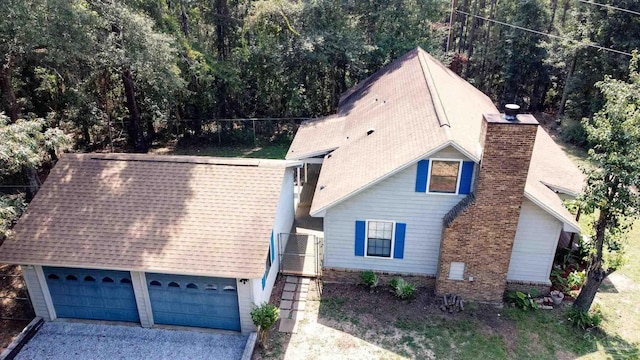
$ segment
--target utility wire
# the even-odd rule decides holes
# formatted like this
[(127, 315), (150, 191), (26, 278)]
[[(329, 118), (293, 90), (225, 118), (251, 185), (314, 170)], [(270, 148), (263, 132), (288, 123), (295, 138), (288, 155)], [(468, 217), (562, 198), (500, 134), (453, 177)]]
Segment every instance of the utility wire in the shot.
[[(566, 40), (571, 41), (576, 43), (580, 43), (579, 41), (569, 38), (551, 34), (520, 26), (492, 19), (477, 15), (474, 15), (464, 11), (456, 10), (457, 14), (458, 13), (477, 18), (487, 21), (510, 27), (529, 32), (557, 39)], [(582, 45), (619, 54), (628, 56), (632, 56), (632, 54), (627, 52), (617, 50), (608, 48), (592, 43), (581, 43)]]
[(640, 16), (640, 12), (635, 11), (623, 8), (621, 8), (611, 5), (599, 3), (594, 1), (582, 0), (576, 0), (583, 3), (588, 4), (594, 5), (610, 9), (629, 13), (631, 14), (638, 15)]

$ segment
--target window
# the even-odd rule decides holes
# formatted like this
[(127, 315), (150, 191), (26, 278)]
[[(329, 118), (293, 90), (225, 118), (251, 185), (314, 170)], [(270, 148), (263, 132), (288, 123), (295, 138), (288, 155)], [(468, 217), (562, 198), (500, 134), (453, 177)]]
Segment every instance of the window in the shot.
[(54, 280), (58, 280), (60, 279), (58, 275), (54, 274), (49, 274), (48, 277), (48, 279)]
[(186, 288), (191, 289), (198, 289), (198, 286), (197, 285), (193, 283), (190, 283), (186, 285)]
[(455, 194), (457, 190), (461, 161), (455, 161), (433, 160), (430, 169), (430, 174), (428, 191), (432, 193), (450, 193)]
[(121, 284), (131, 284), (131, 280), (127, 278), (122, 278), (120, 281)]
[(449, 279), (452, 280), (464, 280), (464, 277), (465, 263), (461, 262), (452, 262), (450, 265), (449, 275)]
[(394, 223), (385, 221), (368, 221), (367, 232), (367, 238), (366, 255), (373, 257), (386, 257), (390, 258), (392, 253), (393, 233)]
[(181, 286), (176, 282), (170, 282), (168, 285), (168, 287), (174, 288), (178, 288)]
[(154, 280), (150, 282), (150, 286), (155, 286), (160, 287), (162, 286), (160, 282), (155, 280)]
[(108, 277), (104, 277), (102, 280), (103, 283), (114, 283), (114, 280), (112, 278)]
[(77, 279), (77, 277), (73, 275), (67, 275), (66, 278), (66, 280), (72, 281), (76, 281)]
[(94, 278), (91, 276), (85, 276), (84, 281), (93, 282), (95, 282), (95, 278)]

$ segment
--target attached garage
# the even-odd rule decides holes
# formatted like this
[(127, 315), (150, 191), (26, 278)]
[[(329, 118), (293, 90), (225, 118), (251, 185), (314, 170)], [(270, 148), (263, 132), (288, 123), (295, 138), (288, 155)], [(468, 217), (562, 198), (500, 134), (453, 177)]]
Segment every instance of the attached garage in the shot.
[(133, 322), (139, 322), (138, 312), (130, 272), (52, 267), (43, 267), (43, 271), (57, 317), (64, 318), (92, 319), (101, 320)]
[(146, 277), (151, 307), (155, 323), (160, 324), (177, 325), (241, 331), (237, 286), (235, 279), (192, 276), (188, 276), (147, 273)]

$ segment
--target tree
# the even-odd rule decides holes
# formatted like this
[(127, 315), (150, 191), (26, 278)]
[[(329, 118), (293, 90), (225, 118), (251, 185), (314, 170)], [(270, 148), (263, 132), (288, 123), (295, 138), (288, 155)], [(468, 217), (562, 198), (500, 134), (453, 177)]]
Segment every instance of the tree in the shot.
[(619, 251), (621, 238), (629, 228), (630, 220), (640, 216), (640, 197), (638, 193), (640, 186), (640, 104), (640, 73), (638, 73), (638, 54), (636, 50), (629, 66), (629, 82), (616, 80), (608, 76), (597, 85), (605, 99), (604, 107), (594, 116), (593, 121), (583, 120), (591, 147), (588, 158), (598, 167), (588, 173), (586, 190), (582, 200), (583, 210), (588, 213), (598, 213), (594, 223), (595, 235), (593, 241), (593, 247), (586, 282), (574, 304), (575, 308), (582, 311), (588, 311), (604, 278), (615, 270), (620, 263), (619, 261), (609, 262), (605, 261), (605, 253)]

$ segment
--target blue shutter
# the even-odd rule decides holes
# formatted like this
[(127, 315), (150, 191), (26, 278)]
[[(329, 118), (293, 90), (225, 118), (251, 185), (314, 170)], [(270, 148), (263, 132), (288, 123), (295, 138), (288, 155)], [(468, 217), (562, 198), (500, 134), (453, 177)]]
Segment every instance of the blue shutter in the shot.
[(274, 239), (274, 234), (272, 230), (271, 235), (270, 241), (271, 251), (271, 262), (273, 263), (275, 258), (275, 254)]
[(364, 256), (365, 250), (366, 223), (365, 221), (356, 221), (355, 228), (355, 256)]
[(394, 253), (393, 257), (396, 259), (401, 259), (403, 258), (405, 239), (406, 227), (406, 223), (396, 223)]
[(262, 289), (264, 290), (266, 283), (267, 276), (268, 274), (266, 270), (262, 278)]
[(461, 179), (460, 182), (459, 194), (468, 194), (471, 192), (471, 188), (473, 177), (474, 166), (474, 162), (468, 161), (464, 161), (462, 165)]
[(426, 192), (427, 188), (427, 179), (429, 167), (429, 160), (420, 160), (417, 165), (417, 170), (415, 190), (417, 192)]

